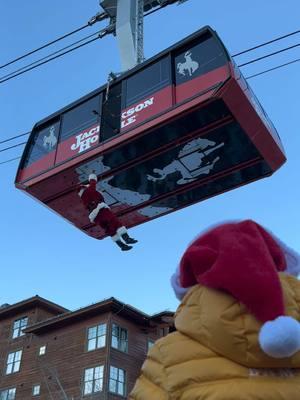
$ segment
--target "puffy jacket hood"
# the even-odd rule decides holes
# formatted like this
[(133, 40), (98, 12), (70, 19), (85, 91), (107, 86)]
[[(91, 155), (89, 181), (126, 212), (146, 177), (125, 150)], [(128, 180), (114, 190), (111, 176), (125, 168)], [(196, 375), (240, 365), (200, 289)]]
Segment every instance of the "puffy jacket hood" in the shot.
[[(178, 331), (197, 341), (206, 347), (218, 354), (239, 364), (249, 368), (300, 368), (300, 352), (289, 358), (275, 359), (268, 356), (261, 350), (258, 341), (258, 334), (262, 324), (248, 311), (244, 305), (240, 303), (230, 295), (223, 292), (212, 289), (200, 285), (196, 285), (191, 288), (183, 299), (176, 313), (175, 321), (175, 325)], [(286, 314), (300, 321), (300, 282), (294, 277), (279, 273), (284, 297), (284, 302)]]

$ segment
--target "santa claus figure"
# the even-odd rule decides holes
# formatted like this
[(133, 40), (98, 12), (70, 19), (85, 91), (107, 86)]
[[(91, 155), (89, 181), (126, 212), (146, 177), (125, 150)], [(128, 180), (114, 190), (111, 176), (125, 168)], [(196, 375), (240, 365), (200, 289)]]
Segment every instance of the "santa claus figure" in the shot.
[(128, 399), (135, 400), (298, 400), (300, 395), (300, 282), (296, 277), (300, 270), (300, 260), (298, 255), (261, 226), (250, 220), (239, 222), (227, 223), (208, 230), (189, 245), (183, 256), (176, 272), (172, 277), (171, 282), (176, 295), (181, 302), (175, 316), (176, 331), (161, 339), (150, 349), (138, 380)]
[(122, 225), (121, 221), (114, 215), (109, 206), (105, 203), (103, 195), (96, 189), (97, 177), (95, 174), (89, 174), (89, 185), (81, 185), (78, 190), (78, 193), (84, 205), (89, 210), (89, 218), (91, 222), (97, 224), (104, 230), (107, 235), (111, 236), (112, 240), (117, 244), (122, 251), (127, 251), (133, 248), (130, 245), (138, 242), (129, 236), (126, 227)]

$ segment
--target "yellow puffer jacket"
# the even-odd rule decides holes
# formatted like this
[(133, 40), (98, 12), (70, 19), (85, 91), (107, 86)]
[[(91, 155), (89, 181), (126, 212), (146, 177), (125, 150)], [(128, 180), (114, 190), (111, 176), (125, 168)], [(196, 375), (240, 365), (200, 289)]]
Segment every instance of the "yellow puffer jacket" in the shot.
[[(161, 339), (152, 347), (142, 368), (141, 375), (128, 399), (137, 400), (300, 400), (300, 351), (290, 358), (276, 359), (270, 357), (263, 353), (258, 344), (258, 334), (261, 324), (247, 311), (245, 307), (229, 295), (197, 284), (185, 296), (176, 313), (175, 323), (177, 331)], [(300, 321), (300, 281), (290, 276), (280, 274), (280, 279), (284, 294), (286, 313)]]

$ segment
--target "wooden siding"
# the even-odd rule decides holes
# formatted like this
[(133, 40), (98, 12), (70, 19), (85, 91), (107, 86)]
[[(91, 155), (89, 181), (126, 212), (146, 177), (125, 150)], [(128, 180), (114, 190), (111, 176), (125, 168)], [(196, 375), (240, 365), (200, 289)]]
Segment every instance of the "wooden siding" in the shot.
[[(6, 320), (0, 321), (0, 390), (16, 387), (16, 400), (27, 400), (31, 399), (48, 400), (78, 400), (82, 399), (113, 400), (121, 400), (123, 396), (113, 394), (108, 392), (109, 370), (110, 365), (126, 371), (126, 396), (131, 390), (139, 374), (141, 366), (146, 356), (148, 339), (155, 340), (159, 338), (163, 328), (166, 324), (154, 324), (149, 328), (136, 324), (117, 313), (107, 312), (75, 322), (60, 328), (51, 329), (47, 332), (37, 335), (31, 333), (14, 340), (11, 339), (11, 332), (13, 321), (25, 315), (29, 317), (29, 324), (44, 320), (52, 316), (48, 313), (41, 309), (34, 309)], [(85, 369), (100, 365), (104, 365), (104, 387), (102, 392), (92, 396), (82, 396), (82, 387)], [(91, 351), (87, 351), (87, 329), (101, 323), (107, 323), (106, 347)], [(128, 330), (128, 353), (111, 348), (111, 326), (112, 322)], [(15, 351), (23, 349), (20, 372), (5, 376), (5, 370), (7, 355), (10, 351)], [(41, 391), (39, 396), (32, 396), (32, 386), (41, 384)], [(39, 357), (39, 347), (46, 345), (46, 354)], [(65, 391), (66, 397), (61, 389)]]

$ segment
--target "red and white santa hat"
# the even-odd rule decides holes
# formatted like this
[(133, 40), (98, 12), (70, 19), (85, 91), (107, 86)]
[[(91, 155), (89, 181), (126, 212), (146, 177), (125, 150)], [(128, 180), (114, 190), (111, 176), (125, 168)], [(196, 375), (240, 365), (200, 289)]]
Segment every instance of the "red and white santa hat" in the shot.
[(263, 323), (259, 335), (259, 343), (263, 351), (271, 357), (280, 358), (289, 357), (300, 350), (300, 323), (293, 318), (285, 315), (283, 295), (278, 274), (281, 271), (296, 275), (300, 273), (300, 256), (285, 245), (278, 239), (258, 224), (250, 220), (239, 222), (232, 222), (219, 225), (203, 233), (189, 245), (182, 258), (176, 272), (170, 280), (177, 297), (180, 301), (190, 288), (196, 284), (200, 284), (214, 289), (223, 290), (230, 294), (246, 306), (257, 319)]

